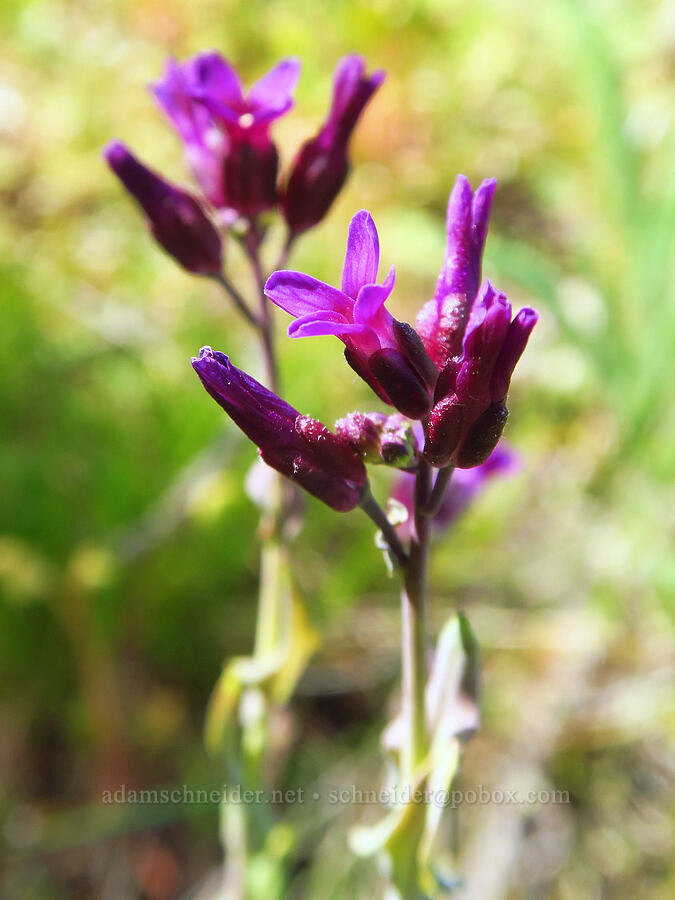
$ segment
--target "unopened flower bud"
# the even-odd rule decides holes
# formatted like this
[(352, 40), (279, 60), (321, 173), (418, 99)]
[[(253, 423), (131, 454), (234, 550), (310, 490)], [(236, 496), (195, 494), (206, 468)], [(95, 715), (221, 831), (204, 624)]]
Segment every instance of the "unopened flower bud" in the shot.
[(501, 436), (508, 417), (508, 411), (504, 403), (500, 402), (492, 405), (476, 420), (461, 443), (457, 455), (457, 468), (469, 468), (480, 465), (486, 461), (496, 446)]
[(388, 417), (385, 425), (382, 430), (380, 442), (380, 456), (386, 465), (401, 469), (410, 468), (416, 464), (419, 451), (418, 443), (415, 436), (412, 423), (402, 415), (396, 414)]
[(302, 146), (295, 159), (282, 199), (282, 210), (291, 234), (297, 235), (320, 222), (326, 214), (345, 182), (349, 169), (347, 153), (348, 141), (362, 111), (384, 78), (384, 72), (377, 72), (370, 76), (365, 76), (365, 63), (361, 57), (353, 55), (340, 60), (335, 72), (332, 106), (327, 120), (317, 135)]
[(415, 419), (422, 419), (431, 409), (433, 394), (420, 378), (416, 370), (400, 352), (393, 348), (383, 348), (370, 356), (368, 360), (369, 369), (379, 385), (383, 388), (391, 403), (406, 416)]
[(431, 411), (427, 428), (427, 439), (425, 444), (424, 455), (431, 464), (439, 468), (449, 465), (462, 434), (464, 419), (464, 409), (456, 395), (453, 394), (439, 401)]
[(367, 414), (354, 412), (336, 422), (336, 434), (347, 441), (354, 451), (367, 462), (373, 464), (383, 464), (398, 468), (410, 468), (416, 463), (419, 450), (412, 423), (402, 415), (396, 414), (389, 416), (376, 412)]
[(216, 276), (221, 273), (222, 265), (221, 237), (215, 227), (194, 197), (168, 182), (138, 161), (122, 143), (116, 141), (109, 144), (103, 151), (103, 155), (110, 167), (147, 215), (151, 232), (158, 243), (185, 269), (199, 275)]
[(259, 447), (261, 457), (265, 462), (337, 511), (349, 511), (360, 503), (367, 481), (365, 466), (346, 441), (331, 432), (318, 421), (303, 415), (241, 370), (236, 369), (225, 354), (203, 347), (198, 358), (192, 358), (192, 364), (207, 391), (251, 440)]

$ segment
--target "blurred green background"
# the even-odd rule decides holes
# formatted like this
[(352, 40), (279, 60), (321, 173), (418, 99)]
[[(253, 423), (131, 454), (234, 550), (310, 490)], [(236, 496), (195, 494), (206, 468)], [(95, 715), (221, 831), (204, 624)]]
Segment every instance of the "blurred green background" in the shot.
[[(146, 90), (170, 53), (182, 57), (213, 46), (229, 56), (249, 84), (283, 54), (303, 58), (296, 109), (274, 129), (286, 162), (326, 113), (333, 63), (355, 50), (389, 74), (355, 134), (352, 176), (326, 222), (300, 242), (292, 265), (334, 282), (340, 270), (347, 223), (356, 208), (370, 208), (380, 231), (383, 267), (396, 262), (399, 280), (391, 308), (407, 321), (432, 292), (443, 255), (445, 203), (456, 174), (499, 178), (485, 268), (517, 307), (531, 303), (543, 314), (512, 386), (508, 438), (524, 461), (520, 475), (490, 487), (450, 535), (436, 543), (432, 567), (433, 623), (436, 628), (457, 604), (467, 612), (484, 650), (484, 726), (465, 751), (458, 787), (567, 789), (570, 805), (462, 807), (453, 819), (464, 898), (669, 898), (675, 896), (674, 482), (675, 218), (675, 4), (670, 0), (519, 0), (465, 3), (457, 0), (242, 0), (5, 0), (0, 11), (0, 361), (2, 368), (0, 466), (0, 895), (10, 898), (186, 898), (218, 865), (217, 812), (214, 806), (104, 807), (100, 791), (111, 786), (219, 785), (222, 775), (201, 744), (204, 708), (225, 656), (250, 650), (257, 589), (256, 511), (241, 484), (255, 455), (202, 390), (187, 361), (206, 342), (259, 374), (256, 344), (213, 285), (191, 279), (153, 246), (136, 211), (99, 159), (99, 148), (112, 136), (127, 141), (148, 163), (185, 182), (180, 148)], [(312, 500), (292, 555), (310, 616), (323, 641), (282, 724), (290, 751), (278, 762), (279, 784), (378, 784), (379, 737), (397, 680), (397, 600), (364, 515), (339, 516)], [(288, 897), (371, 897), (379, 889), (374, 866), (350, 861), (344, 834), (365, 810), (317, 805), (287, 810), (300, 836)], [(336, 340), (279, 341), (286, 396), (296, 407), (329, 423), (349, 410), (375, 408), (367, 388), (346, 368)], [(252, 287), (236, 248), (228, 247), (228, 269), (247, 291)]]

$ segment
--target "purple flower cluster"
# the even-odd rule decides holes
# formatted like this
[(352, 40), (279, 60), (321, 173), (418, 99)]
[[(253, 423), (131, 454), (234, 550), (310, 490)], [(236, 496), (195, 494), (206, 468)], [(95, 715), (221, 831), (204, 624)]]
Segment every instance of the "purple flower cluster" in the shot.
[(377, 283), (379, 248), (377, 231), (368, 211), (360, 211), (351, 221), (340, 290), (301, 272), (277, 271), (268, 279), (265, 290), (270, 300), (296, 317), (287, 331), (291, 337), (334, 334), (344, 342), (347, 362), (370, 386), (379, 398), (409, 418), (422, 420), (425, 435), (424, 456), (435, 467), (471, 468), (486, 461), (500, 438), (507, 416), (505, 401), (512, 374), (538, 317), (535, 311), (526, 307), (512, 319), (512, 309), (504, 294), (495, 290), (487, 279), (481, 284), (482, 257), (495, 181), (485, 181), (474, 194), (467, 179), (459, 175), (448, 204), (446, 255), (434, 297), (420, 310), (415, 328), (397, 321), (384, 306), (394, 287), (394, 267), (381, 285)]
[[(475, 192), (464, 175), (457, 178), (447, 208), (447, 250), (433, 298), (422, 306), (414, 326), (397, 320), (386, 307), (395, 285), (395, 267), (379, 282), (380, 245), (377, 230), (368, 210), (360, 210), (351, 220), (340, 287), (334, 287), (300, 271), (275, 271), (265, 283), (265, 297), (294, 317), (287, 334), (292, 337), (335, 335), (344, 343), (346, 362), (395, 413), (352, 413), (337, 423), (335, 434), (314, 419), (305, 416), (233, 365), (225, 355), (205, 347), (192, 363), (208, 392), (258, 447), (266, 463), (339, 511), (351, 509), (367, 498), (366, 462), (387, 464), (409, 473), (425, 465), (469, 469), (485, 465), (500, 439), (507, 418), (506, 399), (511, 377), (538, 317), (534, 309), (522, 309), (514, 318), (506, 296), (482, 278), (482, 260), (496, 180), (485, 180)], [(279, 154), (270, 134), (272, 123), (291, 109), (300, 67), (296, 59), (283, 60), (245, 92), (233, 67), (216, 52), (207, 52), (181, 64), (171, 61), (153, 93), (183, 142), (187, 163), (201, 191), (199, 198), (175, 186), (139, 162), (123, 144), (114, 141), (103, 151), (108, 164), (145, 212), (156, 241), (190, 273), (223, 278), (221, 230), (242, 219), (256, 255), (260, 215), (276, 207), (285, 219), (289, 241), (324, 218), (348, 173), (348, 143), (359, 116), (384, 79), (382, 71), (367, 76), (363, 59), (353, 54), (340, 61), (335, 72), (332, 104), (324, 125), (300, 149), (285, 180), (278, 177)]]
[(261, 215), (277, 207), (285, 220), (290, 240), (322, 221), (344, 183), (349, 169), (348, 143), (359, 116), (385, 76), (381, 71), (366, 76), (364, 60), (355, 54), (341, 60), (335, 72), (333, 100), (327, 119), (317, 135), (301, 147), (286, 178), (278, 180), (279, 153), (270, 133), (271, 125), (294, 106), (292, 97), (300, 72), (300, 63), (292, 58), (284, 59), (245, 92), (234, 68), (218, 52), (207, 52), (181, 63), (169, 60), (163, 79), (152, 87), (153, 94), (183, 143), (187, 165), (202, 194), (196, 198), (165, 180), (139, 162), (121, 142), (112, 142), (103, 152), (108, 164), (143, 208), (157, 242), (189, 272), (214, 276), (221, 272), (220, 236), (216, 228), (229, 227), (241, 218), (251, 224)]
[[(534, 310), (525, 307), (513, 319), (510, 303), (486, 280), (481, 285), (481, 264), (494, 181), (485, 182), (474, 194), (467, 180), (459, 175), (448, 204), (448, 240), (445, 260), (434, 298), (421, 309), (415, 329), (396, 320), (384, 306), (394, 288), (394, 269), (378, 284), (379, 240), (370, 213), (360, 210), (351, 221), (340, 289), (297, 271), (277, 271), (269, 277), (264, 291), (271, 301), (296, 317), (288, 329), (290, 337), (336, 335), (345, 345), (346, 360), (382, 400), (399, 411), (393, 415), (352, 413), (336, 424), (336, 435), (314, 422), (312, 436), (321, 435), (308, 449), (305, 418), (230, 365), (226, 357), (207, 350), (193, 363), (207, 389), (260, 448), (263, 459), (338, 510), (356, 506), (366, 485), (363, 462), (383, 463), (414, 473), (422, 455), (434, 467), (478, 468), (472, 478), (461, 477), (448, 502), (459, 509), (491, 473), (504, 469), (494, 452), (507, 419), (505, 401), (512, 373), (538, 317)], [(245, 404), (241, 399), (244, 384), (248, 386)]]

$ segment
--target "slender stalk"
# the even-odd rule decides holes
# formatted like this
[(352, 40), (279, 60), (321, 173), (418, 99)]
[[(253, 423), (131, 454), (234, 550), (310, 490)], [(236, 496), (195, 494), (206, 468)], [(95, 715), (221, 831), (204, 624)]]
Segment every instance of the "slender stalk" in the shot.
[(447, 488), (450, 482), (454, 468), (452, 465), (439, 470), (427, 502), (421, 511), (423, 515), (432, 518), (436, 515), (440, 508)]
[(428, 506), (430, 498), (432, 470), (429, 464), (422, 461), (418, 469), (415, 486), (414, 513), (415, 532), (411, 541), (410, 556), (405, 572), (402, 594), (402, 673), (403, 711), (405, 730), (401, 762), (401, 773), (408, 783), (412, 782), (415, 770), (424, 759), (427, 752), (427, 733), (425, 715), (425, 691), (427, 675), (427, 628), (426, 589), (429, 529), (430, 519), (423, 511)]
[(254, 328), (260, 329), (261, 324), (257, 318), (250, 309), (243, 297), (233, 284), (229, 280), (225, 274), (222, 273), (214, 277), (214, 280), (222, 286), (228, 294), (238, 310)]
[(273, 334), (273, 325), (270, 313), (270, 304), (264, 293), (266, 279), (263, 273), (259, 251), (260, 239), (252, 225), (246, 236), (244, 244), (253, 272), (259, 300), (259, 308), (258, 321), (262, 348), (268, 383), (267, 385), (273, 392), (278, 393), (278, 371), (276, 361)]
[(280, 254), (275, 265), (274, 270), (284, 269), (288, 261), (289, 256), (296, 238), (296, 237), (289, 232), (288, 233)]
[(385, 513), (371, 494), (369, 488), (367, 488), (361, 501), (360, 506), (377, 526), (381, 531), (393, 555), (401, 566), (406, 566), (408, 562), (408, 556), (394, 528), (389, 521)]

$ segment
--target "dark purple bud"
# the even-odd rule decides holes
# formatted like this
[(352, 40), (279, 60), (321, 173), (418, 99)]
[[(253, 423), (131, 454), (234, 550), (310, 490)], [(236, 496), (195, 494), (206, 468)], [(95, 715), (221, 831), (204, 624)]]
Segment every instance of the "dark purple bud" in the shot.
[(530, 335), (538, 319), (536, 311), (530, 308), (523, 308), (517, 315), (511, 323), (493, 371), (490, 388), (492, 399), (496, 402), (505, 399), (509, 389), (511, 377), (516, 365), (524, 350)]
[(355, 347), (347, 346), (344, 351), (344, 355), (345, 359), (354, 372), (366, 382), (380, 399), (385, 403), (391, 405), (390, 399), (369, 368), (367, 355)]
[(333, 472), (340, 477), (355, 483), (362, 483), (363, 465), (346, 441), (332, 432), (320, 422), (308, 416), (300, 415), (295, 421), (295, 428), (298, 434), (302, 436), (308, 445), (319, 453), (326, 465), (330, 466)]
[(456, 380), (461, 364), (460, 359), (452, 359), (443, 369), (440, 374), (436, 384), (434, 400), (437, 402), (455, 391)]
[(345, 183), (349, 170), (349, 163), (345, 152), (341, 149), (334, 151), (324, 148), (316, 138), (305, 143), (301, 148), (294, 162), (282, 199), (282, 212), (291, 234), (296, 236), (318, 224), (325, 216)]
[(432, 409), (426, 429), (426, 440), (424, 450), (425, 458), (434, 466), (441, 468), (450, 464), (461, 437), (465, 422), (465, 410), (455, 393), (439, 401)]
[(232, 139), (230, 151), (225, 158), (223, 166), (223, 183), (228, 206), (242, 216), (252, 218), (275, 206), (277, 202), (277, 187), (278, 153), (274, 144), (266, 137), (262, 140), (251, 141), (245, 134)]
[(282, 200), (282, 210), (291, 234), (296, 235), (315, 225), (323, 219), (343, 185), (349, 170), (347, 151), (350, 136), (365, 106), (384, 79), (384, 72), (377, 72), (370, 76), (365, 76), (365, 63), (361, 57), (353, 55), (342, 59), (335, 70), (333, 98), (329, 116), (318, 134), (302, 146), (294, 161)]
[(489, 400), (489, 384), (496, 360), (502, 348), (511, 320), (511, 307), (503, 293), (494, 290), (489, 281), (485, 281), (471, 310), (464, 337), (463, 350), (455, 383), (455, 391), (463, 401), (470, 398), (474, 399), (484, 395)]
[(359, 504), (367, 480), (365, 466), (345, 441), (333, 434), (320, 423), (300, 414), (291, 406), (248, 375), (231, 364), (227, 356), (208, 347), (203, 347), (198, 358), (192, 358), (192, 364), (207, 391), (251, 440), (259, 447), (261, 457), (269, 465), (336, 510), (349, 511)]
[(414, 419), (422, 419), (431, 409), (433, 395), (431, 390), (423, 383), (416, 371), (399, 351), (393, 348), (385, 348), (377, 351), (369, 357), (368, 364), (370, 371), (393, 405), (404, 415)]
[(216, 276), (222, 272), (222, 247), (220, 235), (197, 201), (190, 194), (171, 184), (138, 161), (122, 143), (113, 141), (104, 149), (103, 156), (112, 170), (143, 209), (148, 219), (151, 232), (158, 243), (186, 270), (199, 275)]
[(456, 466), (461, 469), (469, 468), (483, 464), (494, 450), (501, 436), (508, 417), (508, 411), (506, 405), (502, 402), (493, 404), (474, 422), (462, 442), (456, 455)]
[(394, 320), (393, 329), (398, 348), (403, 355), (415, 369), (423, 382), (433, 391), (437, 381), (439, 373), (437, 368), (427, 354), (421, 338), (409, 323)]

